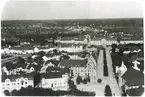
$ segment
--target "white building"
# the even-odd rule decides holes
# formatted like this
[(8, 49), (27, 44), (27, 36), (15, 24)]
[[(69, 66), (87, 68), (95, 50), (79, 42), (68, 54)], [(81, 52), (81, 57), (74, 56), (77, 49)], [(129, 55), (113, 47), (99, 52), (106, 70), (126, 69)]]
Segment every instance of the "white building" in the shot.
[(70, 69), (72, 72), (74, 77), (79, 76), (77, 75), (84, 76), (89, 75), (93, 80), (97, 80), (95, 79), (96, 77), (96, 66), (97, 64), (95, 60), (92, 55), (88, 58), (83, 60), (77, 60), (79, 59), (73, 60), (64, 59), (60, 62), (59, 66), (62, 68), (66, 67), (70, 67)]
[[(37, 86), (44, 88), (51, 88), (55, 90), (67, 90), (68, 88), (68, 76), (67, 74), (63, 74), (59, 72), (53, 72), (49, 73), (45, 73), (41, 74), (41, 79), (42, 77), (40, 84)], [(11, 92), (11, 91), (17, 89), (15, 90), (20, 90), (22, 87), (25, 88), (29, 86), (35, 87), (34, 86), (34, 81), (33, 76), (32, 74), (28, 74), (23, 77), (20, 75), (13, 75), (6, 77), (7, 76), (2, 76), (2, 84), (1, 82), (2, 91), (3, 91), (7, 90)]]
[(123, 79), (125, 83), (124, 84), (125, 88), (124, 86), (125, 90), (126, 91), (132, 89), (137, 89), (141, 86), (144, 87), (144, 74), (141, 72), (133, 68), (130, 68), (123, 74), (122, 79)]
[(44, 88), (51, 88), (55, 90), (61, 90), (59, 89), (63, 90), (67, 90), (68, 88), (68, 74), (63, 74), (60, 72), (50, 72), (52, 73), (48, 73), (42, 74), (41, 78), (42, 77), (41, 83), (41, 87)]
[(137, 39), (139, 40), (134, 39), (136, 40), (130, 39), (124, 39), (120, 41), (120, 44), (127, 44), (131, 43), (136, 44), (143, 44), (144, 43), (143, 40), (139, 39), (141, 40)]
[(17, 89), (15, 90), (20, 90), (22, 87), (25, 88), (29, 86), (32, 86), (33, 88), (33, 77), (32, 77), (28, 75), (26, 76), (28, 77), (15, 76), (17, 75), (13, 76), (15, 75), (11, 76), (10, 76), (6, 78), (2, 77), (2, 84), (1, 82), (2, 87), (2, 91), (6, 90), (11, 91)]
[(105, 45), (103, 44), (108, 45), (117, 44), (118, 43), (116, 39), (106, 38), (107, 39), (103, 38), (93, 38), (91, 42), (91, 44), (96, 45)]
[(118, 80), (119, 86), (121, 86), (126, 82), (120, 77), (127, 71), (127, 67), (125, 66), (123, 60), (122, 63), (121, 67), (116, 67), (116, 71), (118, 75)]

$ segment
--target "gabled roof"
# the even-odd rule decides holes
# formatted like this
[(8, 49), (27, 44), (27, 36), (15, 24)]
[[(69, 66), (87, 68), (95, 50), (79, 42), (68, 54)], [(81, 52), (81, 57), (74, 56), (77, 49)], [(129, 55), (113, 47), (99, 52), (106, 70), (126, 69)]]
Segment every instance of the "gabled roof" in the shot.
[(130, 96), (142, 96), (144, 92), (144, 88), (143, 87), (139, 87), (141, 88), (131, 89), (127, 90), (127, 94)]
[(3, 83), (7, 78), (10, 79), (11, 83), (12, 82), (16, 81), (17, 78), (22, 78), (20, 77), (25, 78), (27, 78), (32, 80), (34, 75), (34, 74), (31, 73), (27, 74), (23, 73), (22, 75), (22, 72), (19, 76), (18, 74), (16, 75), (11, 74), (13, 75), (2, 75), (1, 78)]
[(28, 47), (12, 47), (9, 49), (14, 50), (33, 50), (35, 48), (31, 46), (30, 47), (26, 46)]
[(139, 71), (134, 69), (135, 68), (129, 68), (123, 75), (122, 77), (125, 81), (126, 79), (126, 85), (131, 86), (135, 86), (144, 85), (144, 74), (143, 73)]
[(65, 66), (76, 67), (86, 67), (87, 61), (87, 59), (81, 60), (72, 60), (65, 59), (61, 60), (61, 61), (59, 65), (61, 66)]

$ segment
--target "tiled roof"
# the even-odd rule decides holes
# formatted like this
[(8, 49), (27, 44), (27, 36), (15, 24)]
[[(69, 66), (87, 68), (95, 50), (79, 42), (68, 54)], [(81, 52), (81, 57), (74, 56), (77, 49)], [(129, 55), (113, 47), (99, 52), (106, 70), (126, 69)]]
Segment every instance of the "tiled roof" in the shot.
[(50, 51), (46, 53), (45, 56), (47, 57), (51, 57), (55, 56), (55, 52), (54, 54), (53, 51)]
[(61, 60), (61, 61), (59, 65), (61, 66), (65, 66), (76, 67), (86, 67), (87, 61), (87, 59), (81, 60), (70, 60), (65, 59)]
[(59, 43), (58, 46), (63, 47), (67, 47), (78, 46), (82, 46), (84, 45), (80, 43), (78, 44), (68, 43), (70, 44), (66, 43)]
[(143, 41), (143, 39), (141, 38), (136, 37), (132, 38), (127, 38), (129, 37), (120, 39), (122, 41), (132, 41), (135, 40), (133, 41), (138, 40)]
[(144, 88), (142, 87), (134, 89), (129, 89), (127, 92), (128, 95), (131, 96), (142, 96), (144, 92)]
[(9, 49), (16, 50), (33, 50), (35, 48), (33, 47), (12, 47)]
[(63, 74), (62, 72), (50, 72), (48, 73), (43, 73), (41, 74), (41, 78), (51, 79), (52, 78), (61, 78)]
[(16, 75), (10, 75), (6, 76), (8, 75), (2, 75), (1, 78), (3, 83), (7, 78), (11, 80), (9, 81), (13, 81), (11, 82), (16, 81), (17, 78), (21, 78), (21, 77), (30, 79), (34, 79), (33, 78), (34, 75), (30, 73), (31, 74), (27, 74), (23, 73), (22, 75), (22, 72), (19, 76), (18, 74)]
[(66, 40), (70, 40), (68, 41), (72, 40), (79, 41), (84, 41), (85, 37), (86, 36), (78, 36), (74, 37), (62, 37), (61, 40), (65, 41)]
[(116, 40), (116, 38), (103, 37), (95, 37), (91, 39), (93, 40), (97, 40), (95, 41), (100, 40), (101, 42), (102, 39), (111, 40)]
[(139, 71), (134, 69), (135, 68), (129, 68), (123, 75), (122, 77), (125, 81), (126, 79), (126, 84), (129, 86), (135, 86), (144, 85), (144, 74), (143, 73)]

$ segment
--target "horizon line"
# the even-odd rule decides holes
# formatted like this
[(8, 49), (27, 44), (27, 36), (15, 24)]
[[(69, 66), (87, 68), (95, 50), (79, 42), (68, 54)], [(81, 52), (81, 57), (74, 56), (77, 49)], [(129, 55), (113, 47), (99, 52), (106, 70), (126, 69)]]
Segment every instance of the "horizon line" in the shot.
[(14, 21), (21, 20), (19, 21), (24, 20), (28, 21), (26, 20), (33, 20), (31, 21), (35, 20), (33, 21), (38, 20), (38, 21), (41, 20), (98, 20), (96, 19), (100, 20), (105, 19), (103, 20), (108, 19), (144, 19), (144, 17), (126, 17), (124, 18), (82, 18), (78, 19), (80, 18), (76, 19), (6, 19), (2, 20), (1, 18), (1, 21)]

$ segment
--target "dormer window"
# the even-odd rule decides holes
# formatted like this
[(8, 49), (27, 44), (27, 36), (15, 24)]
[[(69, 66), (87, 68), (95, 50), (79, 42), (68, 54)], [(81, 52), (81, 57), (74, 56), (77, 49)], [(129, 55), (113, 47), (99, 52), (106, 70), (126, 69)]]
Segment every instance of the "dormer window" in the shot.
[(6, 79), (5, 82), (10, 82), (10, 79)]
[(27, 82), (24, 83), (27, 84)]

